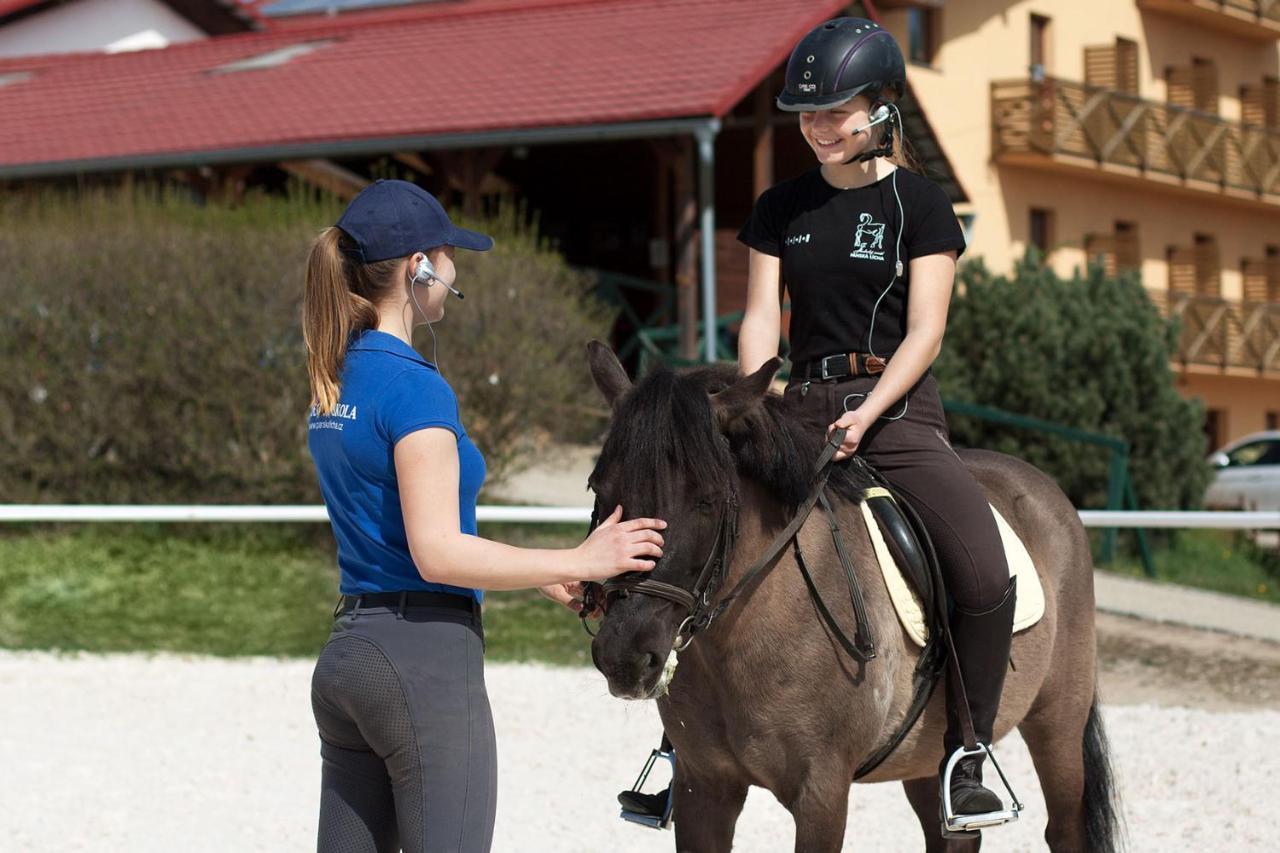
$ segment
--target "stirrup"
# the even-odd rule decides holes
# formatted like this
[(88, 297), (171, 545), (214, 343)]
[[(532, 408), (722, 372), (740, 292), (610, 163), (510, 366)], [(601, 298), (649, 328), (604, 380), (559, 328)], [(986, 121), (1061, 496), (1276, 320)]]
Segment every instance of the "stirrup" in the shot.
[[(993, 827), (1016, 821), (1023, 807), (996, 761), (989, 745), (980, 743), (973, 749), (966, 749), (962, 746), (953, 752), (946, 765), (941, 782), (943, 835), (951, 837), (956, 833), (962, 837), (971, 837), (984, 828)], [(1011, 804), (1009, 808), (986, 813), (958, 815), (954, 813), (951, 800), (951, 782), (953, 771), (961, 759), (984, 754), (995, 769), (1009, 797)]]
[(661, 817), (630, 811), (624, 808), (620, 810), (620, 817), (629, 822), (655, 829), (667, 829), (671, 828), (674, 784), (674, 752), (665, 752), (659, 749), (654, 749), (636, 780), (631, 790), (636, 793), (640, 793), (642, 788), (647, 780), (657, 759), (661, 758), (667, 760), (671, 766), (673, 777), (664, 811)]

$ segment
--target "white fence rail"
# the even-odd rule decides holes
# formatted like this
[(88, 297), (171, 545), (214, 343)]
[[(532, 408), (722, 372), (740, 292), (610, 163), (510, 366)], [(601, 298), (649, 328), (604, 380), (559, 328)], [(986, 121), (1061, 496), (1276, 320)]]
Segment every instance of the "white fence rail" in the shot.
[[(15, 505), (0, 505), (0, 522), (325, 522), (329, 519), (324, 505)], [(1114, 528), (1163, 528), (1280, 529), (1280, 511), (1119, 511), (1083, 510), (1078, 512), (1085, 527)], [(592, 510), (585, 507), (499, 506), (486, 505), (477, 507), (478, 522), (553, 523), (587, 523)]]

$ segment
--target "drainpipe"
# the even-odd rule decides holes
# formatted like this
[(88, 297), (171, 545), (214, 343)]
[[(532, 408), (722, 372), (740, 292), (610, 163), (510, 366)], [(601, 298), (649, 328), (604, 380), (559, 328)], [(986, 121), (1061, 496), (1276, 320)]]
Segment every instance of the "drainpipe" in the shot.
[(716, 359), (716, 344), (717, 340), (716, 317), (717, 292), (715, 254), (714, 172), (715, 168), (714, 143), (721, 126), (719, 119), (713, 118), (695, 129), (698, 150), (701, 248), (700, 254), (703, 303), (704, 335), (704, 360), (712, 364)]

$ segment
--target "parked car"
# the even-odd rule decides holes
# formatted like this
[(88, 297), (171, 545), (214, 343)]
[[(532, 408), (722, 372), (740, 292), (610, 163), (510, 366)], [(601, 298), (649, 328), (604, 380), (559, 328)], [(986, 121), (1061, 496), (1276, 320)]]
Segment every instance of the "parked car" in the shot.
[(1250, 434), (1229, 444), (1209, 456), (1209, 460), (1216, 470), (1214, 479), (1205, 494), (1204, 504), (1207, 509), (1280, 510), (1280, 429)]

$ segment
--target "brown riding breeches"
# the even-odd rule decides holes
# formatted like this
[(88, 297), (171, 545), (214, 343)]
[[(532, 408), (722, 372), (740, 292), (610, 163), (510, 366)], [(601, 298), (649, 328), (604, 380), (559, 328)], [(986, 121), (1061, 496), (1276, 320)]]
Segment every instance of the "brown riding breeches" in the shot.
[[(983, 612), (999, 604), (1008, 586), (1009, 573), (1000, 534), (982, 488), (951, 447), (942, 404), (932, 372), (928, 372), (905, 396), (905, 413), (900, 419), (888, 420), (904, 410), (904, 400), (896, 401), (864, 435), (856, 452), (870, 463), (915, 509), (931, 537), (948, 590), (958, 606), (971, 611)], [(785, 401), (823, 430), (846, 410), (855, 410), (878, 381), (878, 376), (835, 381), (805, 383), (794, 378), (785, 390)]]

